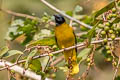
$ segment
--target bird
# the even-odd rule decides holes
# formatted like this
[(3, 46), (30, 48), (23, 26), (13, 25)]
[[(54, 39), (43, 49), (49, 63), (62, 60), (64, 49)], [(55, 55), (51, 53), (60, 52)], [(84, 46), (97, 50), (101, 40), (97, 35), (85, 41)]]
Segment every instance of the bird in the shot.
[[(55, 30), (55, 39), (57, 44), (60, 49), (68, 48), (69, 47), (73, 46), (77, 44), (76, 37), (74, 33), (73, 28), (66, 23), (66, 21), (62, 15), (58, 14), (56, 14), (55, 16), (54, 14), (55, 20), (55, 25), (56, 23)], [(74, 49), (68, 50), (64, 50), (63, 54), (64, 54), (65, 61), (67, 62), (70, 75), (74, 75), (78, 73), (79, 71), (79, 66), (77, 62), (77, 50), (75, 47)]]

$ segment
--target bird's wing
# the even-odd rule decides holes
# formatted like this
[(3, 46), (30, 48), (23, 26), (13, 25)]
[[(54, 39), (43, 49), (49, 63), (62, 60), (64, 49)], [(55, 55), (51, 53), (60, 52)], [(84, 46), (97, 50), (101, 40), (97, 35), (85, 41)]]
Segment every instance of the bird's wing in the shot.
[(55, 37), (56, 45), (58, 45), (56, 35)]
[[(73, 32), (75, 39), (75, 45), (77, 45), (77, 39), (75, 34), (74, 31)], [(75, 49), (77, 53), (77, 48), (75, 48)]]

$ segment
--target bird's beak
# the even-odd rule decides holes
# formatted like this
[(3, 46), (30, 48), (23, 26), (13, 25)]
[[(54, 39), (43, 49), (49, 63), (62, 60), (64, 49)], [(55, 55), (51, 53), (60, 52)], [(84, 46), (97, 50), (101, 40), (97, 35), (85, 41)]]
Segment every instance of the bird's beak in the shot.
[(52, 15), (55, 17), (56, 17), (56, 15)]
[(52, 15), (56, 18), (58, 18), (58, 15)]

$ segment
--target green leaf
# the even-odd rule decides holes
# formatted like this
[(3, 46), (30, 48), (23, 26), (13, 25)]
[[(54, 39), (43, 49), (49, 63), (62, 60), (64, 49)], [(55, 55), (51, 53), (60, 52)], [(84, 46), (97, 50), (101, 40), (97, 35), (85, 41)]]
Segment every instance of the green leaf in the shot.
[(106, 6), (100, 10), (94, 13), (93, 16), (93, 24), (96, 18), (97, 17), (107, 11), (111, 9), (115, 6), (115, 2), (113, 1)]
[(92, 38), (95, 34), (95, 29), (100, 22), (99, 20), (93, 27), (92, 29), (88, 31), (88, 46), (91, 42)]
[(25, 45), (33, 39), (33, 36), (29, 35), (28, 35), (22, 43), (22, 45)]
[(14, 40), (18, 37), (24, 34), (26, 38), (23, 42), (22, 44), (24, 45), (32, 40), (35, 33), (36, 31), (37, 33), (38, 27), (37, 28), (38, 21), (37, 20), (33, 20), (27, 19), (23, 21), (23, 20), (16, 19), (16, 21), (15, 19), (11, 25), (11, 27), (10, 27), (6, 37), (7, 40)]
[(94, 36), (95, 32), (95, 30), (96, 26), (95, 26), (90, 30), (88, 32), (88, 46), (90, 44), (93, 36)]
[(90, 16), (84, 16), (84, 18), (82, 20), (84, 23), (89, 24), (91, 23), (92, 17)]
[(77, 37), (77, 42), (81, 42), (86, 41), (84, 40), (88, 38), (88, 35), (86, 34), (84, 34), (79, 37)]
[(77, 57), (79, 59), (81, 59), (77, 61), (79, 61), (79, 64), (84, 60), (86, 59), (91, 50), (91, 48), (86, 48), (81, 51), (80, 52)]
[(70, 16), (73, 16), (73, 12), (71, 11), (67, 11), (66, 14)]
[(120, 76), (119, 75), (114, 79), (116, 80), (120, 80)]
[(118, 5), (120, 8), (120, 2), (119, 0)]
[[(41, 29), (40, 32), (35, 34), (34, 36), (34, 40), (39, 40), (45, 38), (50, 38), (48, 37), (53, 36), (52, 31), (47, 29)], [(46, 23), (46, 25), (47, 25), (47, 24)]]
[(42, 67), (39, 59), (34, 59), (36, 60), (32, 60), (29, 65), (29, 68), (36, 72), (40, 72), (42, 69)]
[(32, 47), (38, 45), (48, 45), (49, 46), (57, 44), (56, 43), (55, 39), (53, 38), (43, 38), (45, 39), (37, 40), (32, 42), (27, 45), (27, 48)]
[(10, 80), (17, 80), (12, 76), (10, 76)]
[(0, 51), (0, 58), (2, 58), (2, 56), (6, 54), (8, 52), (9, 48), (7, 46), (3, 47)]
[(83, 26), (80, 26), (81, 31), (88, 31), (89, 29)]
[(32, 58), (37, 52), (39, 50), (36, 49), (32, 51), (31, 51), (28, 56), (25, 63), (25, 68), (29, 68), (28, 67)]
[(23, 52), (16, 50), (11, 50), (9, 51), (0, 57), (2, 57), (7, 58), (17, 54), (25, 54)]
[(120, 17), (117, 17), (112, 23), (112, 24), (120, 22)]
[(43, 72), (48, 62), (49, 58), (49, 56), (44, 57), (40, 58), (40, 61), (42, 66), (42, 70)]
[(77, 13), (82, 11), (83, 9), (81, 6), (77, 5), (74, 10), (74, 12), (78, 12)]

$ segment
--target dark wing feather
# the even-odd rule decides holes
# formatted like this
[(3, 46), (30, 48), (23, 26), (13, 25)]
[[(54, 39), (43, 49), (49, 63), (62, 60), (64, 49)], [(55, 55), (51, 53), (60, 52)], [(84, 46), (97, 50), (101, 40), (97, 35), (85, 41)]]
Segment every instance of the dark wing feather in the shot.
[(55, 35), (56, 46), (57, 44), (58, 48), (60, 48), (58, 44), (56, 36)]
[[(74, 31), (73, 32), (75, 39), (75, 45), (77, 45), (77, 39), (75, 34)], [(77, 53), (77, 48), (75, 48), (75, 49)]]
[(58, 45), (56, 35), (55, 37), (56, 45)]

